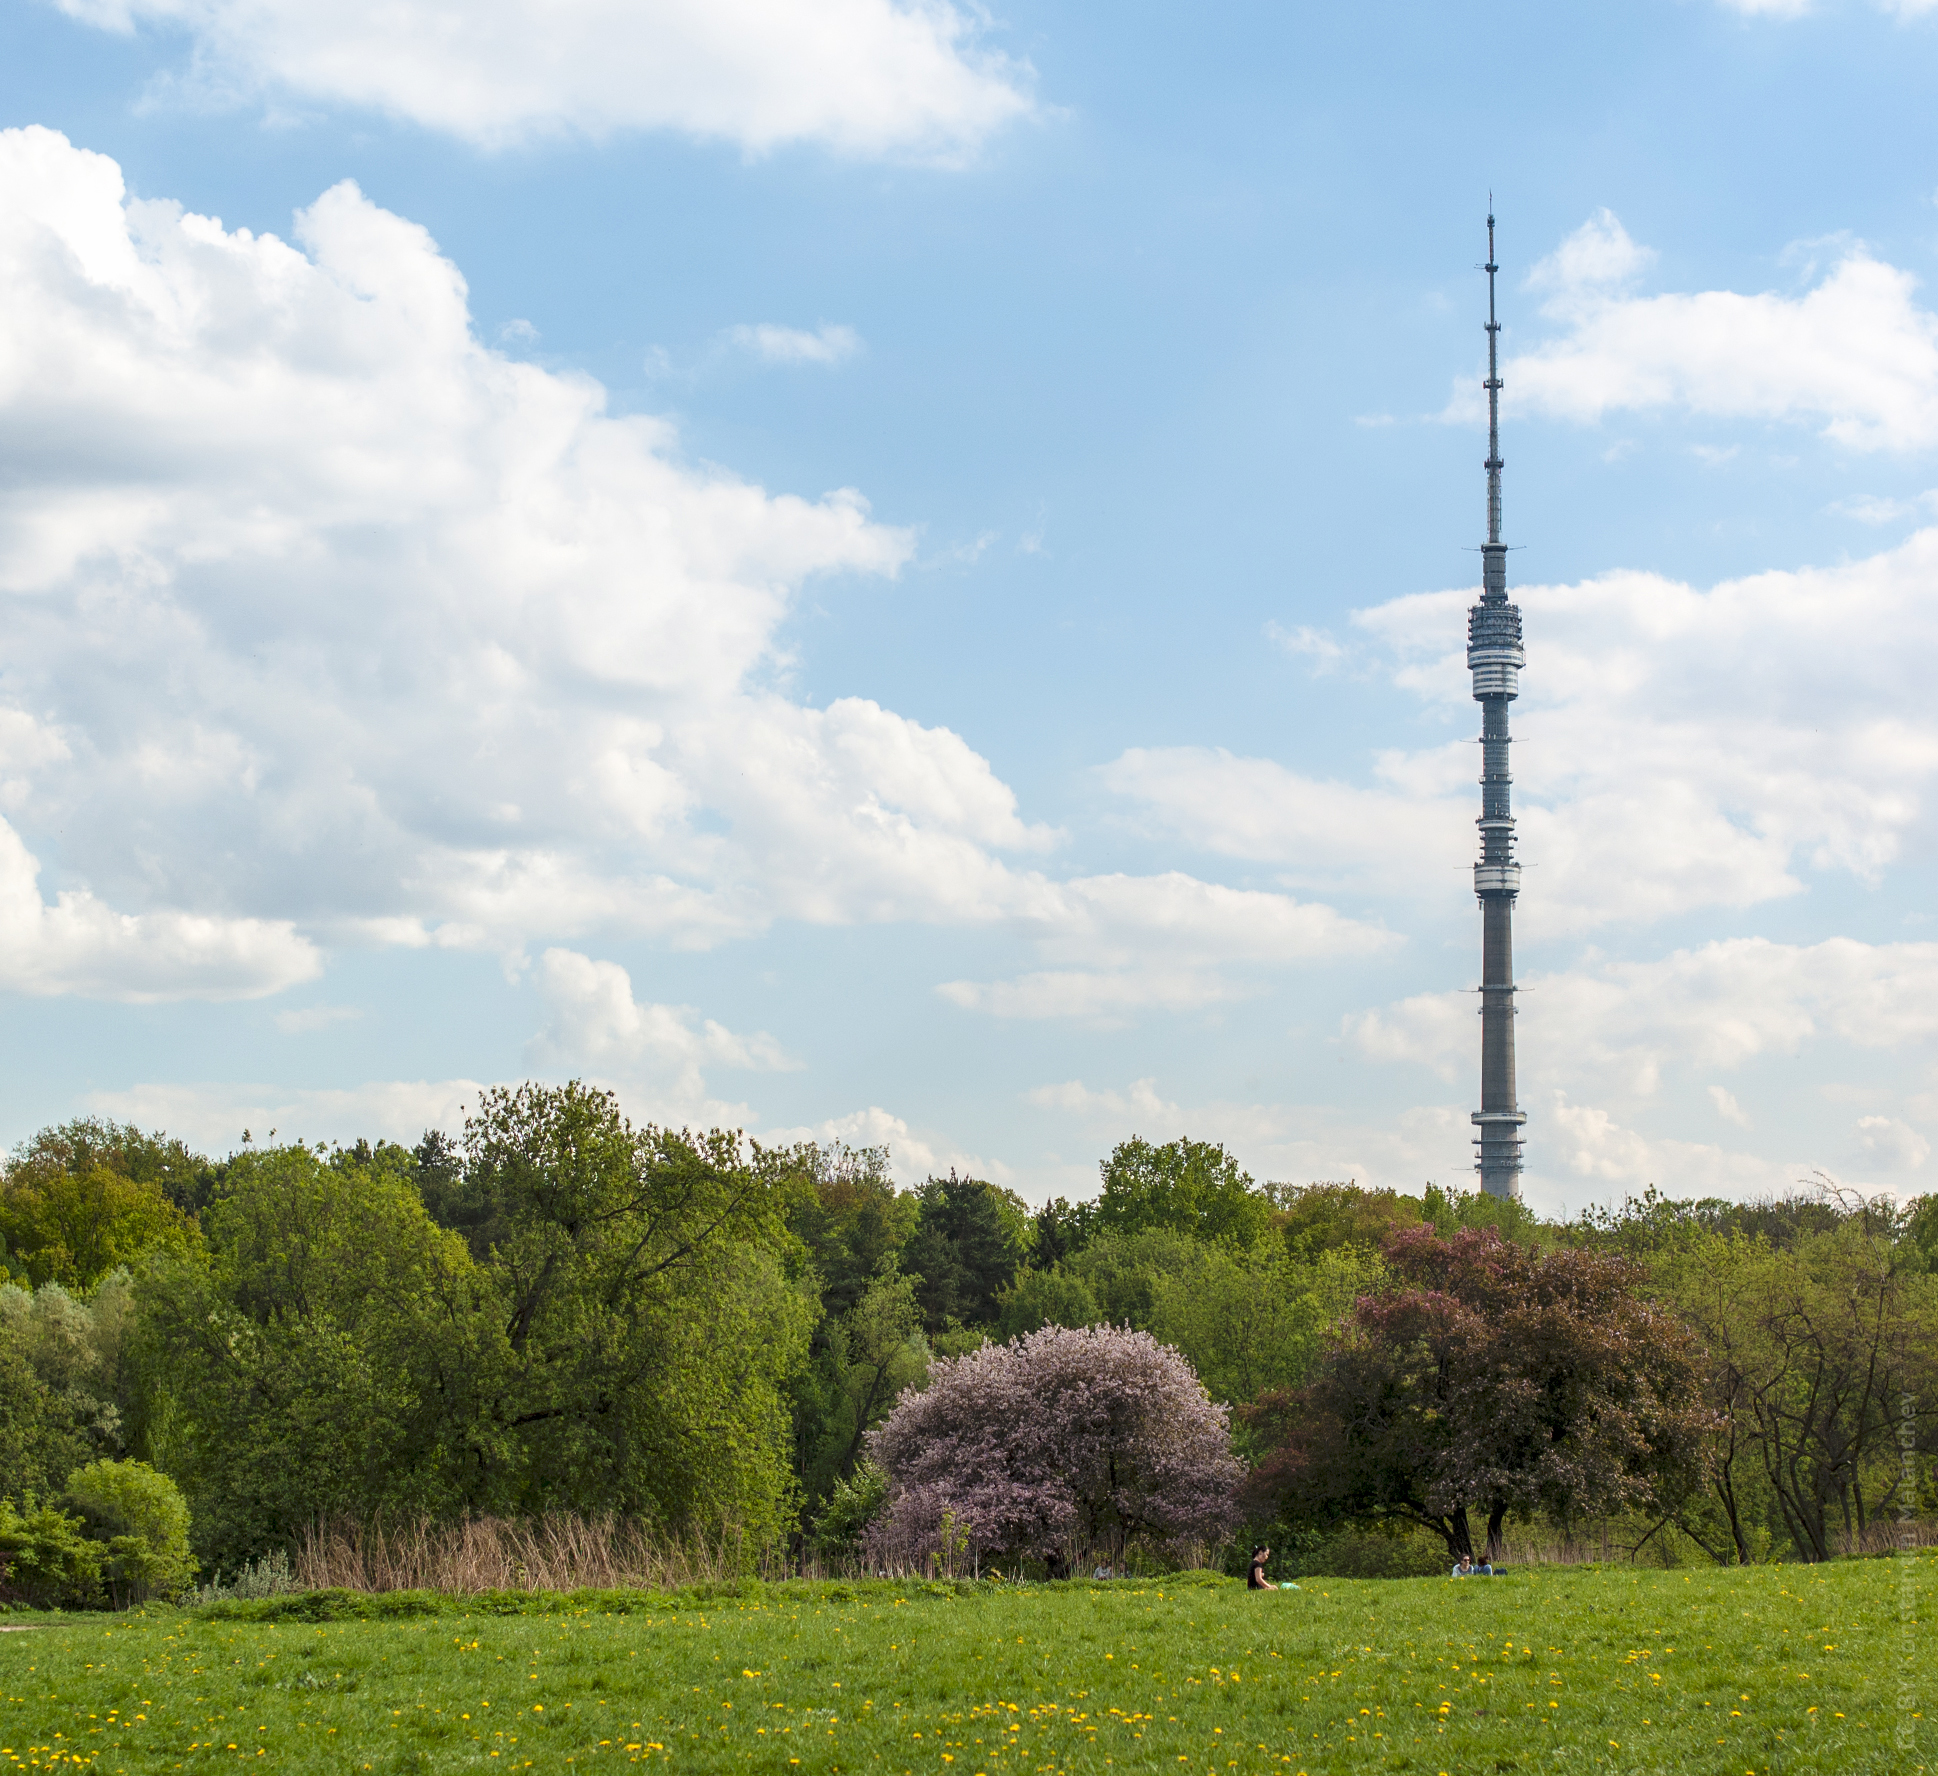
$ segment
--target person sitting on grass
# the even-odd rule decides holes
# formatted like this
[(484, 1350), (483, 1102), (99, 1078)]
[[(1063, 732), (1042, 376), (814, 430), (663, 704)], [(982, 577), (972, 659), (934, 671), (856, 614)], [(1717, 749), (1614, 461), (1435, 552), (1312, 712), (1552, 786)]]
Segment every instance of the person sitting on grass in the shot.
[(1451, 1576), (1457, 1579), (1474, 1576), (1475, 1570), (1470, 1555), (1463, 1553), (1453, 1568)]
[(1246, 1587), (1253, 1590), (1274, 1588), (1265, 1577), (1265, 1566), (1271, 1552), (1269, 1546), (1262, 1543), (1255, 1545), (1252, 1551)]

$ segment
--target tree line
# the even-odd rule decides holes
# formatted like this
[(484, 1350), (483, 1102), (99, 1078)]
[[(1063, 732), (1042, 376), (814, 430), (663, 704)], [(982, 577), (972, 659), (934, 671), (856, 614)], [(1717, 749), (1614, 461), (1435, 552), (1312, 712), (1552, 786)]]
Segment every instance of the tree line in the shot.
[[(328, 1146), (251, 1143), (217, 1161), (164, 1136), (93, 1119), (47, 1129), (13, 1153), (0, 1181), (0, 1497), (43, 1512), (89, 1467), (139, 1461), (179, 1488), (205, 1572), (286, 1550), (309, 1525), (341, 1519), (615, 1514), (673, 1532), (859, 1560), (886, 1523), (967, 1522), (912, 1424), (950, 1422), (943, 1380), (970, 1397), (1022, 1399), (1036, 1371), (993, 1353), (1030, 1345), (1065, 1397), (1074, 1365), (1095, 1361), (1122, 1398), (1185, 1386), (1212, 1411), (1200, 1474), (1232, 1474), (1230, 1525), (1276, 1538), (1430, 1533), (1450, 1552), (1483, 1551), (1512, 1523), (1618, 1519), (1636, 1546), (1723, 1561), (1827, 1557), (1905, 1511), (1930, 1514), (1938, 1376), (1938, 1197), (1899, 1207), (1822, 1190), (1752, 1205), (1645, 1197), (1559, 1225), (1476, 1193), (1258, 1184), (1212, 1142), (1126, 1140), (1103, 1162), (1097, 1197), (1034, 1209), (995, 1183), (950, 1175), (899, 1188), (884, 1149), (760, 1144), (735, 1133), (631, 1125), (610, 1095), (576, 1083), (488, 1091), (458, 1137)], [(1101, 1523), (1097, 1507), (1072, 1503), (1016, 1523)], [(1202, 1502), (1138, 1519), (1205, 1527), (1218, 1515)], [(1107, 1328), (1114, 1337), (1043, 1342), (1044, 1329)]]

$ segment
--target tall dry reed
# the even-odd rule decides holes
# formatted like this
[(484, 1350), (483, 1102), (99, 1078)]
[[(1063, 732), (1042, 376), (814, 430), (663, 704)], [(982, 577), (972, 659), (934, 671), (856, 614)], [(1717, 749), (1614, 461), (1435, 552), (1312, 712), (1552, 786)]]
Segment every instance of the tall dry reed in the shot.
[[(1614, 1522), (1588, 1525), (1572, 1536), (1550, 1528), (1545, 1535), (1539, 1526), (1509, 1527), (1494, 1558), (1503, 1565), (1562, 1565), (1612, 1563), (1635, 1559), (1647, 1563), (1651, 1541), (1633, 1547), (1629, 1538), (1630, 1526)], [(1860, 1532), (1855, 1530), (1832, 1537), (1833, 1553), (1843, 1556), (1871, 1556), (1894, 1552), (1902, 1546), (1923, 1547), (1938, 1546), (1938, 1522), (1878, 1520)]]
[(300, 1586), (371, 1592), (418, 1589), (467, 1594), (491, 1590), (535, 1591), (617, 1587), (667, 1589), (696, 1583), (730, 1581), (749, 1569), (748, 1552), (738, 1542), (663, 1533), (628, 1519), (560, 1513), (534, 1519), (472, 1517), (453, 1522), (361, 1523), (346, 1519), (311, 1527), (299, 1541), (294, 1568)]
[(1836, 1552), (1848, 1556), (1872, 1556), (1897, 1552), (1903, 1548), (1924, 1548), (1938, 1546), (1938, 1522), (1912, 1520), (1902, 1523), (1886, 1519), (1873, 1521), (1862, 1530), (1853, 1529), (1834, 1538)]
[[(505, 1590), (530, 1592), (590, 1588), (673, 1589), (699, 1583), (727, 1583), (750, 1573), (767, 1580), (857, 1577), (872, 1571), (899, 1578), (928, 1577), (936, 1564), (919, 1556), (873, 1564), (793, 1554), (778, 1548), (750, 1549), (736, 1540), (665, 1533), (632, 1520), (559, 1513), (536, 1519), (473, 1517), (453, 1522), (361, 1523), (346, 1519), (312, 1527), (299, 1539), (293, 1574), (298, 1589), (336, 1588), (369, 1593), (414, 1589), (460, 1594)], [(1616, 1525), (1596, 1525), (1573, 1538), (1528, 1527), (1507, 1533), (1496, 1558), (1508, 1565), (1569, 1565), (1632, 1559)], [(1938, 1521), (1879, 1523), (1842, 1539), (1837, 1551), (1845, 1556), (1886, 1554), (1903, 1545), (1938, 1547)]]

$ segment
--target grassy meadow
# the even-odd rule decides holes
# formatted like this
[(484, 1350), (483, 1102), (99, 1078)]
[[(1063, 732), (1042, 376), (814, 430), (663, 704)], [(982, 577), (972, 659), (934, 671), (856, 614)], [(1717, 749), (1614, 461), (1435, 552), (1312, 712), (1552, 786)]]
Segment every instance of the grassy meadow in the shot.
[[(1533, 1568), (1487, 1580), (1306, 1581), (1303, 1590), (1259, 1594), (1205, 1579), (1046, 1586), (752, 1585), (742, 1597), (619, 1593), (473, 1599), (332, 1594), (119, 1616), (12, 1617), (36, 1630), (0, 1636), (0, 1769), (192, 1770), (236, 1766), (311, 1772), (498, 1771), (641, 1762), (692, 1770), (900, 1771), (942, 1776), (1105, 1770), (1486, 1772), (1571, 1769), (1902, 1776), (1938, 1767), (1938, 1737), (1926, 1717), (1938, 1679), (1930, 1615), (1938, 1561), (1925, 1558), (1726, 1570)], [(1919, 1696), (1902, 1710), (1897, 1693), (1909, 1655)], [(1904, 1628), (1907, 1569), (1922, 1624)]]

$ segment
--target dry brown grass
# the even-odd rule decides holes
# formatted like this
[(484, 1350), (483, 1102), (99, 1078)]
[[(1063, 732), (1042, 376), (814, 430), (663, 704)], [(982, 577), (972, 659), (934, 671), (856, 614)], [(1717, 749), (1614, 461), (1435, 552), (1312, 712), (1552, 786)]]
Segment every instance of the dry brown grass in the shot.
[[(1653, 1538), (1635, 1547), (1639, 1527), (1613, 1520), (1587, 1526), (1574, 1537), (1533, 1526), (1509, 1527), (1496, 1560), (1503, 1564), (1569, 1565), (1611, 1563), (1634, 1559), (1650, 1564)], [(1882, 1518), (1862, 1530), (1833, 1536), (1832, 1553), (1843, 1556), (1874, 1556), (1894, 1552), (1903, 1547), (1921, 1548), (1938, 1546), (1938, 1521), (1911, 1521), (1904, 1524)], [(1693, 1565), (1686, 1542), (1681, 1548), (1685, 1562)]]
[[(899, 1557), (837, 1558), (747, 1546), (739, 1539), (674, 1536), (626, 1518), (561, 1513), (528, 1520), (480, 1516), (443, 1524), (424, 1520), (364, 1523), (346, 1519), (312, 1527), (301, 1537), (292, 1562), (296, 1588), (381, 1592), (418, 1589), (465, 1595), (500, 1590), (529, 1592), (605, 1588), (672, 1589), (699, 1583), (727, 1583), (749, 1574), (770, 1581), (801, 1579), (969, 1577), (997, 1569), (966, 1555), (952, 1565), (918, 1549)], [(1216, 1551), (1193, 1547), (1184, 1565), (1201, 1564)], [(1087, 1573), (1094, 1557), (1087, 1556), (1072, 1569)]]
[(1902, 1549), (1938, 1546), (1938, 1523), (1913, 1520), (1901, 1523), (1889, 1519), (1875, 1520), (1862, 1531), (1854, 1530), (1836, 1537), (1833, 1544), (1836, 1552), (1848, 1556), (1871, 1556), (1896, 1552)]
[[(313, 1528), (303, 1536), (294, 1559), (294, 1578), (299, 1589), (335, 1588), (369, 1593), (414, 1589), (466, 1594), (497, 1590), (536, 1592), (615, 1588), (672, 1589), (699, 1583), (726, 1583), (751, 1573), (768, 1580), (855, 1577), (861, 1565), (746, 1547), (737, 1539), (672, 1536), (624, 1518), (556, 1514), (530, 1521), (480, 1516), (440, 1525), (424, 1521), (364, 1524), (346, 1520)], [(1632, 1557), (1618, 1523), (1571, 1538), (1530, 1528), (1508, 1532), (1495, 1559), (1506, 1565), (1565, 1565), (1618, 1562)], [(1837, 1551), (1845, 1556), (1886, 1554), (1905, 1546), (1938, 1547), (1938, 1522), (1876, 1522), (1865, 1533), (1841, 1537)], [(928, 1561), (890, 1562), (890, 1577), (923, 1577), (933, 1569)]]
[(495, 1590), (533, 1591), (615, 1587), (669, 1589), (696, 1583), (729, 1581), (762, 1564), (738, 1541), (666, 1535), (631, 1520), (560, 1513), (526, 1521), (486, 1516), (440, 1524), (423, 1521), (365, 1524), (344, 1520), (311, 1528), (300, 1541), (294, 1560), (296, 1581), (304, 1589), (336, 1588), (366, 1592), (418, 1589), (464, 1594)]

